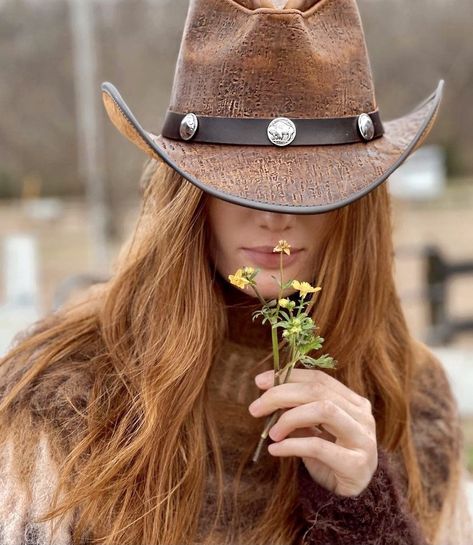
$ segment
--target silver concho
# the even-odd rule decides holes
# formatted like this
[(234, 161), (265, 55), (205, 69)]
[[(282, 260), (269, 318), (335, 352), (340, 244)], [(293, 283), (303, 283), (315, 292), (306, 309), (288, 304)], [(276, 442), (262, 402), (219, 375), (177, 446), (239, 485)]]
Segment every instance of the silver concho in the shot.
[(291, 143), (294, 139), (296, 135), (296, 127), (292, 120), (284, 117), (279, 117), (272, 120), (269, 124), (267, 128), (267, 135), (270, 141), (274, 144), (278, 146), (285, 146)]
[(188, 113), (182, 120), (180, 124), (180, 135), (183, 140), (190, 140), (195, 134), (197, 130), (198, 126), (198, 121), (197, 116), (193, 113)]
[(369, 141), (374, 137), (374, 125), (372, 119), (367, 113), (363, 113), (359, 115), (357, 122), (358, 122), (358, 128), (360, 133), (364, 140)]

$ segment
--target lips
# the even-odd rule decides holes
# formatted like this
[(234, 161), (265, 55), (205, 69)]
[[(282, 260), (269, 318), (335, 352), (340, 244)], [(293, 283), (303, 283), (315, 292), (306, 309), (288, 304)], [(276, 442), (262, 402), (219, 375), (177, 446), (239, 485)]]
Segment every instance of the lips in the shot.
[[(248, 248), (242, 248), (245, 250), (249, 250), (255, 252), (268, 253), (270, 254), (275, 253), (279, 253), (277, 252), (273, 252), (273, 248), (277, 245), (273, 246), (259, 246)], [(290, 250), (291, 254), (294, 253), (301, 251), (301, 249), (291, 247)]]
[[(245, 256), (249, 261), (248, 265), (258, 265), (268, 269), (279, 269), (281, 257), (282, 254), (283, 266), (289, 266), (297, 260), (302, 252), (301, 248), (294, 251), (291, 247), (291, 254), (287, 256), (284, 252), (280, 253), (271, 251), (273, 247), (263, 246), (259, 247), (247, 248), (242, 249), (245, 254)], [(264, 250), (259, 250), (256, 248), (261, 248)], [(266, 250), (270, 247), (270, 251)]]

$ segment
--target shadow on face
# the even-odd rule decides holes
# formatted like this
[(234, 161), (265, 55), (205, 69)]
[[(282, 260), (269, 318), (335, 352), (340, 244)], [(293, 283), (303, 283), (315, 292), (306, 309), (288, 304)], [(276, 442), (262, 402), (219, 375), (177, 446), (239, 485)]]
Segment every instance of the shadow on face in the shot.
[[(214, 265), (223, 278), (228, 281), (228, 276), (243, 266), (250, 266), (261, 269), (256, 278), (259, 291), (263, 297), (272, 298), (278, 295), (279, 287), (273, 276), (280, 280), (280, 255), (271, 251), (280, 240), (285, 240), (291, 245), (291, 252), (289, 256), (283, 253), (283, 282), (293, 279), (310, 282), (314, 281), (316, 263), (325, 238), (329, 233), (331, 223), (335, 215), (335, 211), (318, 214), (288, 214), (259, 210), (235, 204), (209, 195), (206, 202), (207, 220), (210, 231), (210, 255)], [(292, 287), (283, 292), (285, 296), (295, 292)], [(266, 247), (263, 252), (253, 248)], [(246, 289), (247, 293), (254, 295), (254, 291)]]

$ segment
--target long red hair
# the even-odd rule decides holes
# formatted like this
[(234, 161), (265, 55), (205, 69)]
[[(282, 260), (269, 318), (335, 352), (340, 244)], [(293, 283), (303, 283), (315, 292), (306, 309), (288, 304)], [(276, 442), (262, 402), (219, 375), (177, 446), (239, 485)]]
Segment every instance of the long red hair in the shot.
[[(214, 429), (204, 400), (205, 381), (217, 349), (227, 333), (228, 324), (221, 295), (212, 282), (205, 210), (206, 195), (163, 163), (149, 159), (143, 174), (144, 200), (136, 227), (119, 255), (110, 280), (91, 289), (85, 297), (44, 318), (21, 338), (1, 362), (3, 367), (20, 370), (8, 387), (4, 384), (0, 413), (11, 422), (1, 426), (0, 439), (15, 433), (15, 422), (24, 415), (34, 391), (51, 391), (62, 377), (80, 376), (85, 385), (83, 395), (71, 400), (73, 418), (60, 420), (60, 431), (51, 425), (54, 448), (62, 462), (55, 507), (45, 519), (79, 508), (80, 516), (75, 527), (75, 543), (88, 529), (98, 543), (119, 544), (155, 543), (172, 544), (192, 543), (207, 471), (207, 430)], [(399, 450), (406, 468), (409, 505), (430, 538), (435, 533), (436, 519), (427, 502), (410, 428), (410, 383), (415, 364), (411, 340), (393, 280), (393, 254), (390, 198), (384, 182), (364, 197), (335, 211), (333, 227), (325, 242), (315, 278), (325, 291), (311, 310), (325, 340), (324, 349), (338, 360), (337, 370), (326, 370), (353, 390), (372, 400), (379, 444), (392, 451)], [(246, 543), (283, 545), (293, 541), (299, 530), (292, 515), (296, 498), (294, 475), (297, 459), (281, 458), (272, 498), (256, 527), (248, 530)], [(217, 471), (222, 469), (217, 437), (213, 436), (211, 448)], [(42, 412), (46, 417), (56, 409), (50, 399)]]

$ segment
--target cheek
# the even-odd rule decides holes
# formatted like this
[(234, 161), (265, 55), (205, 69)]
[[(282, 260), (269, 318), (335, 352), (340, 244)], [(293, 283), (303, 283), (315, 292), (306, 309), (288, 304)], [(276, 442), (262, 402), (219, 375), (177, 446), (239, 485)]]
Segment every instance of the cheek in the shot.
[(312, 216), (306, 227), (309, 233), (310, 249), (311, 254), (317, 253), (323, 244), (332, 227), (333, 218), (332, 213), (326, 213)]
[(229, 274), (233, 274), (240, 265), (241, 257), (238, 253), (238, 249), (242, 244), (239, 243), (238, 234), (240, 232), (242, 224), (237, 212), (230, 203), (220, 202), (213, 202), (209, 209), (208, 218), (208, 226), (210, 230), (210, 255), (214, 264), (220, 273), (225, 277)]
[(308, 250), (305, 261), (301, 265), (299, 272), (302, 280), (310, 281), (314, 281), (313, 276), (322, 258), (326, 240), (330, 235), (330, 231), (333, 227), (331, 213), (326, 213), (308, 217), (305, 227), (306, 233), (306, 246)]

